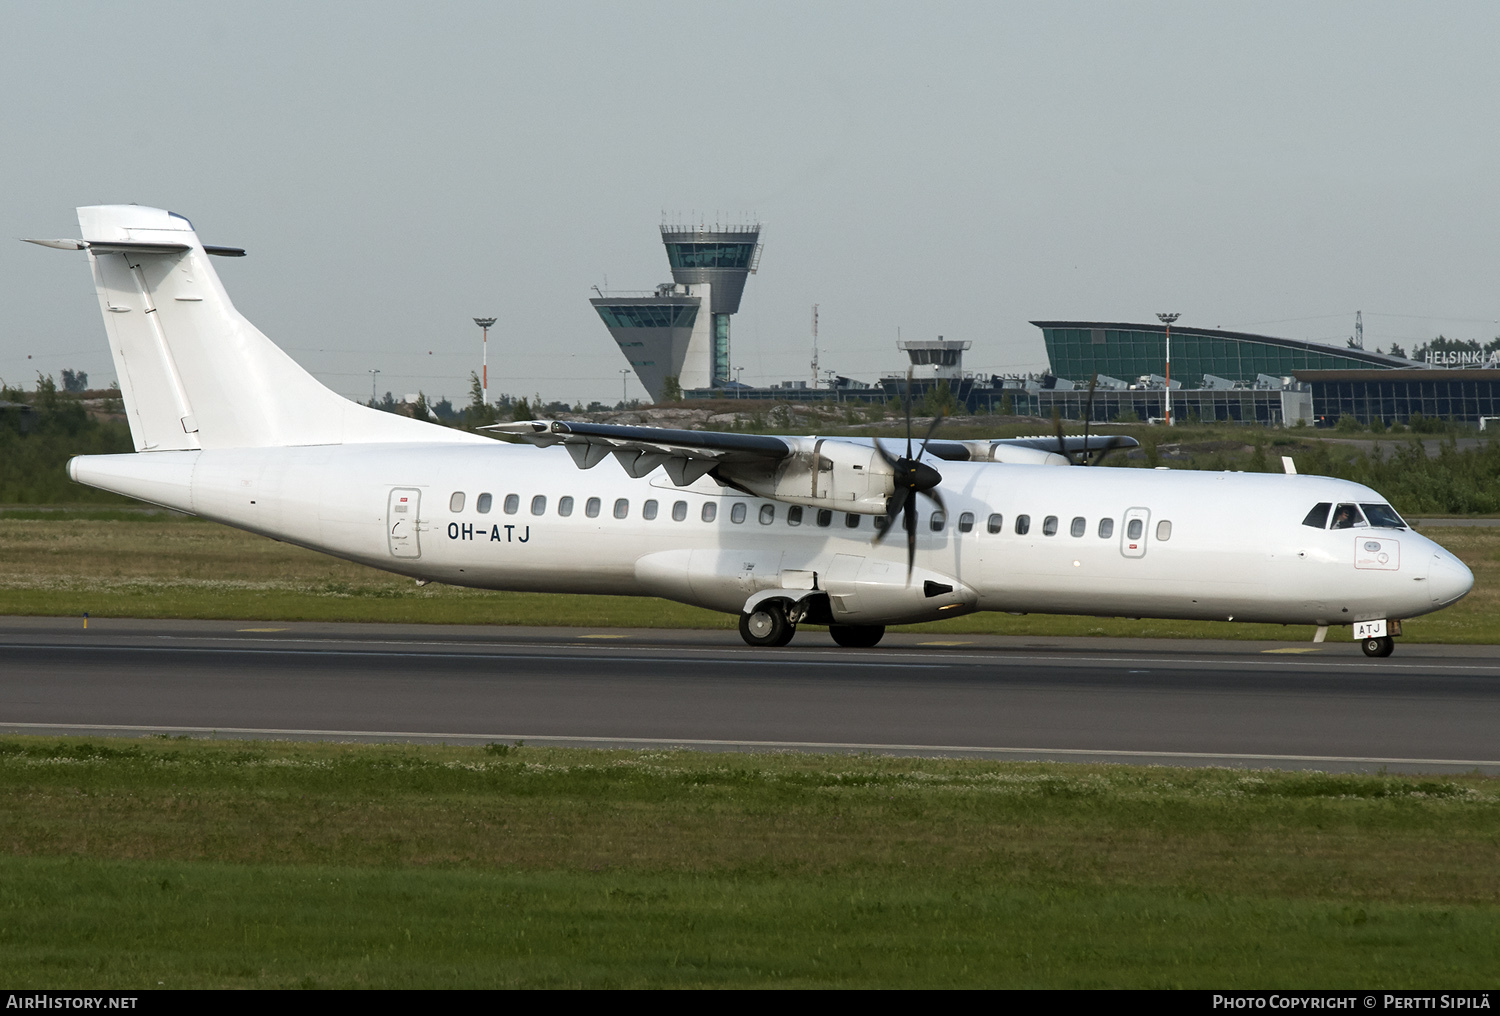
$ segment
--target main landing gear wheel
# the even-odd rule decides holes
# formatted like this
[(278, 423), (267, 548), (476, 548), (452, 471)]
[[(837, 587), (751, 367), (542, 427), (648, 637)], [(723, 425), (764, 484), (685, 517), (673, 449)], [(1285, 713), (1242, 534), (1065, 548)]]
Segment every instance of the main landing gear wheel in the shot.
[(795, 625), (788, 619), (784, 606), (777, 601), (767, 601), (757, 606), (752, 612), (741, 615), (739, 627), (740, 634), (746, 643), (755, 647), (778, 647), (788, 645), (795, 633)]
[(829, 629), (830, 635), (839, 646), (850, 648), (869, 648), (879, 643), (885, 633), (885, 625), (832, 625)]
[(1389, 636), (1364, 639), (1361, 644), (1364, 654), (1369, 657), (1389, 657), (1394, 651), (1394, 640)]

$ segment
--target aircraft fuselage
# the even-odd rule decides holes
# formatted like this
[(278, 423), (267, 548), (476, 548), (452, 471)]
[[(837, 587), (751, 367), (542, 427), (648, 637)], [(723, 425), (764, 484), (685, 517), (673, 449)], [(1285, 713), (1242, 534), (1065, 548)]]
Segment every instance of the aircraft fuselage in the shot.
[(636, 480), (609, 462), (581, 471), (562, 449), (494, 444), (374, 444), (163, 452), (79, 457), (69, 467), (76, 480), (413, 578), (487, 589), (658, 596), (738, 614), (756, 594), (826, 592), (833, 620), (850, 625), (919, 622), (981, 610), (1335, 625), (1424, 614), (1453, 602), (1469, 590), (1473, 576), (1451, 553), (1411, 529), (1365, 527), (1337, 530), (1302, 524), (1315, 503), (1384, 503), (1384, 498), (1363, 485), (1315, 476), (941, 462), (946, 517), (935, 530), (930, 503), (919, 512), (915, 571), (907, 582), (904, 538), (875, 545), (872, 516), (800, 508), (722, 487), (709, 477), (679, 488), (659, 472)]

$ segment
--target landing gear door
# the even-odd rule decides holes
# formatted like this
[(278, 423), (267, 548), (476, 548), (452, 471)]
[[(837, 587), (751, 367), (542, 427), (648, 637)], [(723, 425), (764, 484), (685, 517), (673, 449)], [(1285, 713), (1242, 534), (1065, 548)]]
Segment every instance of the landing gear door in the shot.
[(1149, 530), (1150, 511), (1145, 508), (1135, 507), (1127, 510), (1122, 520), (1121, 533), (1121, 554), (1128, 558), (1142, 558), (1146, 553)]
[(387, 520), (388, 543), (391, 555), (397, 558), (415, 559), (420, 557), (418, 524), (420, 500), (420, 491), (414, 488), (396, 488), (389, 493)]

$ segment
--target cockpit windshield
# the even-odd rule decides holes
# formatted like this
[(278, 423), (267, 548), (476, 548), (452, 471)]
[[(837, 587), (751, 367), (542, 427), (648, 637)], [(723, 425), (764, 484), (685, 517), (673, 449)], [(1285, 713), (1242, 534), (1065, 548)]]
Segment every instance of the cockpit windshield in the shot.
[(1358, 505), (1350, 503), (1340, 503), (1335, 509), (1331, 526), (1332, 531), (1359, 527), (1364, 527), (1368, 525)]
[(1361, 504), (1371, 527), (1380, 528), (1404, 529), (1408, 527), (1405, 522), (1391, 506), (1384, 504)]
[(1320, 530), (1326, 527), (1329, 513), (1332, 507), (1332, 502), (1321, 502), (1314, 506), (1305, 517), (1302, 524)]

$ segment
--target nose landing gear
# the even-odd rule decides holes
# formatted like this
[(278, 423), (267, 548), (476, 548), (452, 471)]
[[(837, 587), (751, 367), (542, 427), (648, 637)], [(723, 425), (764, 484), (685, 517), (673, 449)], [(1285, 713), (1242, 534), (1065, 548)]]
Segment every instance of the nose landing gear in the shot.
[(1361, 643), (1362, 652), (1368, 657), (1387, 657), (1391, 655), (1394, 649), (1394, 639), (1389, 636), (1382, 636), (1363, 639)]

